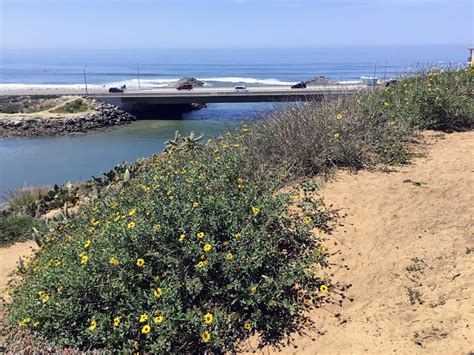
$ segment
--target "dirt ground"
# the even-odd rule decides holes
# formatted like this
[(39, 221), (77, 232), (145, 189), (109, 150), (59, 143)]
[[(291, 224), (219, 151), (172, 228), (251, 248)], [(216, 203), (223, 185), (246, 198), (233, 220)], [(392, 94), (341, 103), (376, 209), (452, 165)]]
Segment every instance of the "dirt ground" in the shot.
[[(293, 343), (279, 350), (284, 354), (373, 353), (394, 353), (467, 354), (474, 349), (474, 133), (436, 134), (427, 132), (425, 136), (427, 143), (427, 157), (414, 159), (411, 165), (398, 168), (389, 173), (365, 171), (357, 174), (339, 172), (334, 180), (325, 187), (321, 194), (327, 204), (339, 209), (341, 214), (348, 214), (327, 241), (327, 246), (332, 254), (331, 262), (338, 266), (333, 267), (333, 281), (353, 285), (345, 294), (355, 300), (341, 306), (332, 306), (312, 312), (311, 316), (322, 335), (312, 332), (305, 336), (296, 336)], [(263, 353), (275, 353), (277, 349), (264, 349)]]
[[(264, 349), (263, 353), (307, 354), (350, 353), (394, 353), (467, 354), (474, 349), (474, 236), (473, 232), (474, 200), (474, 132), (443, 134), (426, 133), (426, 156), (414, 159), (411, 165), (400, 167), (389, 173), (365, 171), (357, 174), (338, 172), (335, 179), (325, 187), (321, 194), (327, 204), (339, 209), (341, 215), (346, 214), (333, 234), (327, 237), (327, 246), (331, 255), (333, 282), (353, 285), (345, 292), (354, 302), (345, 302), (342, 307), (328, 306), (310, 313), (320, 333), (312, 332), (304, 336), (296, 336), (292, 344), (280, 349)], [(13, 270), (20, 255), (28, 254), (33, 243), (28, 241), (0, 251), (0, 288), (4, 289), (9, 271)]]

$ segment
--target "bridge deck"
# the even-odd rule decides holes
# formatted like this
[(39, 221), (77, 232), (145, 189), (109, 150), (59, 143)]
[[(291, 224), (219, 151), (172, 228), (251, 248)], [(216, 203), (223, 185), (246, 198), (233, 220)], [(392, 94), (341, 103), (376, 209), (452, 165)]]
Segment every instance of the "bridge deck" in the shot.
[[(98, 89), (88, 90), (88, 94), (100, 100), (124, 104), (140, 105), (141, 104), (178, 104), (201, 103), (246, 102), (266, 102), (303, 100), (315, 97), (332, 96), (341, 96), (353, 94), (359, 91), (366, 89), (368, 87), (361, 85), (346, 85), (340, 84), (338, 85), (314, 86), (303, 89), (293, 89), (286, 87), (250, 87), (243, 91), (239, 91), (232, 88), (212, 88), (204, 87), (186, 91), (185, 90), (179, 91), (173, 88), (161, 88), (150, 90), (128, 90), (123, 93), (108, 93), (106, 88), (102, 89)], [(13, 95), (85, 95), (85, 90), (81, 89), (26, 89), (19, 91), (0, 91), (0, 96)]]

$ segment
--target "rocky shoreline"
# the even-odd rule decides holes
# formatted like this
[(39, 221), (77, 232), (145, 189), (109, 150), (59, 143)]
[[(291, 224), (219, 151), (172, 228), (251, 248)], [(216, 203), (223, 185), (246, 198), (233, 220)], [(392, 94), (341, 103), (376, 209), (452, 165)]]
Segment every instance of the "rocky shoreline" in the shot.
[(30, 114), (26, 115), (8, 114), (0, 114), (0, 137), (23, 137), (46, 136), (61, 135), (71, 133), (77, 133), (90, 131), (118, 125), (127, 124), (136, 120), (135, 116), (111, 104), (98, 102), (95, 102), (95, 106), (94, 111), (86, 113), (67, 114), (59, 115)]

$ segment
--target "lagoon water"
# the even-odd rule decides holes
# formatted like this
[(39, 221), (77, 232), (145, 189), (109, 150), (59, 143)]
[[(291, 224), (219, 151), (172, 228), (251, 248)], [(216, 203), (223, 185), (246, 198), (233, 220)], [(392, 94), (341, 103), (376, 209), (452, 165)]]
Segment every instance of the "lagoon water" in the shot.
[[(83, 87), (85, 69), (89, 85), (106, 86), (125, 84), (129, 87), (138, 86), (138, 70), (142, 87), (161, 87), (183, 76), (193, 76), (203, 80), (210, 86), (259, 85), (287, 85), (321, 75), (340, 81), (358, 81), (363, 74), (389, 78), (430, 65), (440, 64), (444, 65), (464, 63), (467, 51), (463, 46), (419, 46), (415, 47), (363, 47), (272, 50), (230, 50), (137, 50), (117, 51), (107, 50), (85, 51), (74, 50), (64, 51), (12, 51), (0, 50), (0, 88), (18, 88), (32, 85), (48, 87), (69, 86)], [(164, 120), (145, 120), (99, 132), (57, 137), (0, 139), (0, 202), (6, 192), (24, 185), (47, 185), (87, 179), (93, 175), (97, 176), (124, 161), (131, 161), (162, 151), (165, 141), (173, 136), (176, 129), (185, 134), (191, 131), (204, 133), (209, 136), (216, 135), (232, 128), (244, 119), (253, 119), (273, 108), (267, 104), (211, 104), (207, 108)]]

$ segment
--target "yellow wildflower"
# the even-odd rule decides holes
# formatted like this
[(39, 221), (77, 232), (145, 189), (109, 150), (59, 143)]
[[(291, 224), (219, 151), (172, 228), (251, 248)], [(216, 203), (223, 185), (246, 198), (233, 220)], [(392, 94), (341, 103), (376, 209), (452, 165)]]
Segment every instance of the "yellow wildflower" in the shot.
[(244, 325), (244, 329), (248, 331), (249, 330), (251, 329), (251, 324), (249, 322), (245, 322)]
[(144, 325), (142, 328), (141, 332), (144, 334), (146, 334), (150, 333), (151, 329), (150, 325)]
[(199, 232), (198, 234), (197, 232), (197, 236), (200, 240), (201, 239), (205, 236), (205, 233), (203, 232)]
[(389, 121), (389, 125), (394, 126), (396, 122), (394, 120), (390, 120), (392, 121)]
[(306, 224), (310, 224), (312, 222), (312, 218), (308, 216), (307, 216), (303, 218), (303, 223)]
[(81, 264), (86, 265), (89, 259), (89, 257), (87, 255), (83, 254), (82, 256), (81, 254)]
[(121, 318), (122, 317), (118, 316), (114, 318), (114, 327), (119, 327), (119, 326), (121, 322)]
[(135, 215), (136, 213), (136, 208), (133, 208), (133, 209), (129, 211), (128, 215), (131, 217)]
[(214, 318), (212, 313), (209, 312), (205, 314), (203, 318), (204, 319), (204, 323), (208, 325), (211, 325), (213, 323), (214, 319)]
[(185, 234), (181, 234), (179, 238), (179, 241), (184, 241), (185, 239)]
[(144, 314), (143, 313), (140, 317), (139, 321), (140, 323), (144, 323), (144, 322), (148, 321), (149, 317), (148, 319), (148, 315)]
[(160, 224), (156, 224), (152, 227), (156, 230), (159, 231), (161, 229), (161, 225)]
[(320, 292), (327, 293), (328, 291), (328, 286), (323, 284), (323, 285), (320, 286)]
[(87, 240), (84, 245), (84, 248), (88, 248), (91, 244), (92, 243), (91, 240)]
[(324, 246), (320, 246), (319, 250), (321, 254), (322, 253), (323, 254), (327, 252), (329, 250)]
[(257, 288), (258, 287), (254, 286), (250, 288), (250, 292), (253, 294), (255, 294), (257, 292)]
[(192, 207), (194, 208), (198, 208), (199, 207), (199, 203), (197, 202), (193, 202)]
[(114, 257), (111, 257), (109, 260), (109, 262), (110, 264), (115, 266), (119, 264), (119, 260)]
[(131, 221), (133, 222), (129, 222), (127, 225), (127, 228), (130, 229), (136, 228), (134, 227), (136, 226), (135, 222)]
[(136, 265), (139, 267), (143, 267), (145, 263), (144, 259), (140, 258), (138, 260), (137, 258)]
[(162, 296), (163, 292), (161, 288), (158, 288), (154, 290), (154, 296), (158, 298), (160, 298)]
[(236, 237), (234, 238), (238, 238), (237, 239), (241, 237), (241, 233), (237, 233), (233, 235)]
[(201, 335), (202, 342), (207, 343), (211, 340), (211, 333), (208, 331), (206, 330), (202, 332)]
[(242, 178), (238, 178), (237, 181), (237, 187), (240, 189), (244, 188), (245, 184), (244, 185), (244, 180)]
[(97, 322), (94, 320), (92, 320), (89, 327), (89, 330), (93, 331), (95, 330), (97, 326)]
[(203, 248), (204, 252), (208, 252), (212, 250), (212, 248), (213, 248), (211, 244), (205, 244)]
[(257, 216), (260, 212), (260, 208), (254, 207), (252, 207), (252, 212), (254, 216)]
[(153, 318), (154, 323), (159, 324), (163, 322), (164, 321), (164, 317), (163, 315), (159, 315), (159, 316)]
[(227, 253), (225, 258), (227, 259), (225, 260), (231, 261), (233, 259), (233, 255), (231, 253)]
[(342, 120), (343, 117), (342, 114), (337, 114), (336, 117), (337, 120)]
[(384, 106), (386, 107), (390, 106), (390, 103), (388, 102), (384, 102)]
[(95, 226), (99, 224), (101, 222), (95, 219), (92, 219), (91, 222), (92, 225)]
[(341, 138), (340, 137), (340, 133), (338, 132), (337, 132), (334, 134), (334, 138), (337, 139)]
[(203, 260), (205, 261), (200, 261), (195, 265), (199, 268), (202, 268), (206, 266), (207, 266), (208, 263), (207, 260)]
[(44, 303), (48, 302), (49, 299), (49, 295), (45, 294), (44, 294), (39, 298), (41, 298), (41, 302)]

